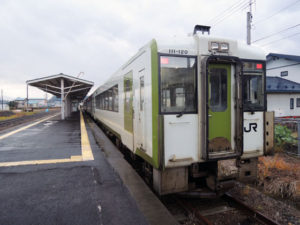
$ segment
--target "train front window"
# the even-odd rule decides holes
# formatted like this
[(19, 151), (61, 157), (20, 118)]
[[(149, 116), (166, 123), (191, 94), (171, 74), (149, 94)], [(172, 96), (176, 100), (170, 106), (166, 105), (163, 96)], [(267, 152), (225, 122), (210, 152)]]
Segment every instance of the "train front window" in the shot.
[(181, 57), (165, 56), (161, 56), (160, 59), (160, 99), (160, 105), (161, 113), (194, 113), (197, 111), (196, 106), (197, 106), (196, 101), (196, 57)]
[(247, 62), (248, 63), (244, 63), (243, 80), (243, 106), (245, 111), (251, 111), (264, 110), (265, 95), (264, 91), (265, 87), (264, 82), (264, 75), (263, 68), (261, 63)]

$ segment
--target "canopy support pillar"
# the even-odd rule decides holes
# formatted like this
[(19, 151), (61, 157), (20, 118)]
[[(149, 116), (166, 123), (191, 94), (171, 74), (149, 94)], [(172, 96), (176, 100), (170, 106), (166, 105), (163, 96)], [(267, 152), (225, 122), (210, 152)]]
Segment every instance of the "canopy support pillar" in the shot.
[(64, 120), (65, 118), (65, 107), (64, 92), (64, 80), (62, 77), (61, 82), (61, 119)]

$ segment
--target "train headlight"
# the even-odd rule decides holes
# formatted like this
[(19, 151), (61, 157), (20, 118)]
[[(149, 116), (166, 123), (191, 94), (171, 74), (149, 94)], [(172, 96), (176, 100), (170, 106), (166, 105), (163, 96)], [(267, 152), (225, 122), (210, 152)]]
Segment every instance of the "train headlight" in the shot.
[(228, 52), (229, 48), (229, 44), (227, 43), (221, 43), (220, 46), (220, 50), (223, 52)]
[(227, 43), (220, 43), (220, 51), (224, 52), (228, 52), (229, 48), (229, 44)]
[(219, 49), (219, 43), (217, 42), (211, 42), (211, 50), (215, 50), (218, 51)]
[(225, 53), (229, 52), (229, 43), (225, 42), (221, 42), (213, 41), (209, 43), (209, 51), (222, 52), (227, 52)]

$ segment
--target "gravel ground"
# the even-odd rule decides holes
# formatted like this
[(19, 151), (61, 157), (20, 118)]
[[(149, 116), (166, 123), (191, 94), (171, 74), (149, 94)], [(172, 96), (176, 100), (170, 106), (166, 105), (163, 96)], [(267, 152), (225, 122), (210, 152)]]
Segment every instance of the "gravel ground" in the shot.
[(267, 194), (291, 204), (296, 207), (300, 210), (300, 159), (282, 153), (278, 153), (273, 156), (261, 157), (259, 158), (257, 188)]
[(283, 202), (270, 197), (254, 188), (244, 184), (238, 183), (235, 188), (231, 189), (229, 193), (234, 195), (238, 197), (247, 204), (261, 212), (265, 215), (271, 218), (276, 221), (280, 224), (295, 225), (300, 225), (300, 211), (290, 205)]

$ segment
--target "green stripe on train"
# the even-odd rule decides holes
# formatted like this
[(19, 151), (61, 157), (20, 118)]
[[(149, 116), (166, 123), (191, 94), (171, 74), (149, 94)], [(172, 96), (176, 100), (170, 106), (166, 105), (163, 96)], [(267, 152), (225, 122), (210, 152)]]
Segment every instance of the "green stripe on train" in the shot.
[(151, 42), (151, 68), (152, 96), (152, 158), (142, 151), (138, 149), (137, 148), (136, 154), (140, 156), (150, 163), (153, 167), (158, 168), (159, 168), (159, 156), (158, 151), (159, 153), (158, 134), (158, 128), (159, 106), (159, 97), (158, 92), (159, 94), (158, 83), (158, 57), (157, 44), (154, 38)]
[(152, 136), (152, 140), (153, 144), (152, 145), (153, 153), (152, 157), (153, 157), (154, 166), (155, 168), (159, 168), (159, 155), (158, 150), (159, 152), (158, 136), (159, 132), (158, 131), (158, 127), (159, 107), (159, 89), (158, 84), (159, 80), (158, 75), (158, 53), (157, 44), (155, 40), (152, 40), (151, 47), (151, 61), (152, 81)]
[(133, 92), (132, 88), (133, 84), (133, 72), (131, 71), (124, 75), (124, 127), (128, 132), (133, 133)]

